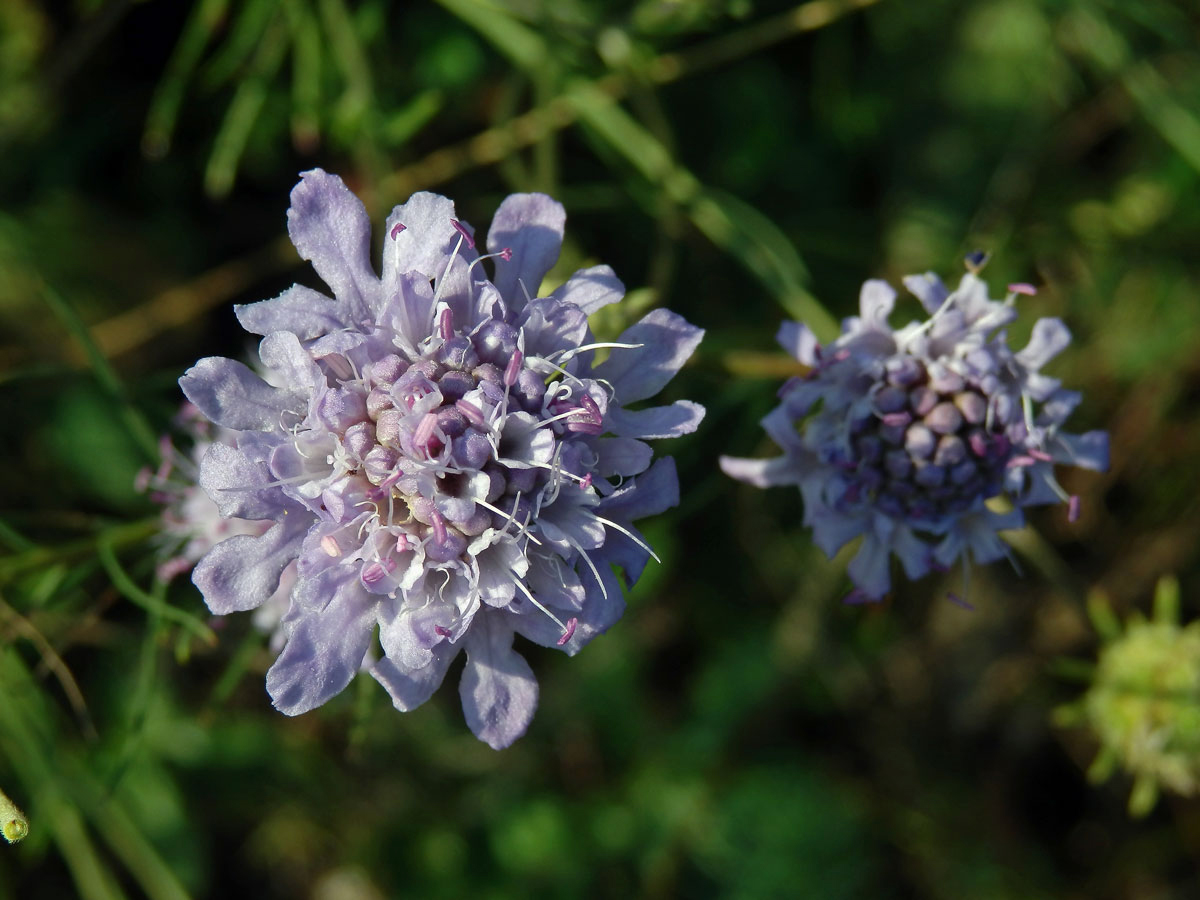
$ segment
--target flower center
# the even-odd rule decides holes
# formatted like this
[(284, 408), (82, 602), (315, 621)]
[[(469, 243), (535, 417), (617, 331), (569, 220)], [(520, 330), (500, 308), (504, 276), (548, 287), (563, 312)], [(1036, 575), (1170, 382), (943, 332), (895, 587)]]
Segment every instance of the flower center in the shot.
[(989, 412), (989, 395), (978, 382), (938, 363), (929, 367), (912, 357), (904, 359), (902, 365), (892, 366), (870, 392), (875, 410), (851, 422), (850, 458), (841, 465), (850, 479), (847, 500), (871, 499), (877, 508), (894, 517), (927, 520), (963, 513), (978, 500), (1000, 493), (1003, 475), (1013, 451), (1002, 424)]

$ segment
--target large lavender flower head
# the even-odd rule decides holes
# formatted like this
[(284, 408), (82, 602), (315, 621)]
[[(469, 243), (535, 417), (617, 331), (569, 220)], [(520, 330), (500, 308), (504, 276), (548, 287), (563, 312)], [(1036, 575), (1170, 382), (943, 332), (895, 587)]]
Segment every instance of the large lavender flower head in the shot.
[[(1071, 342), (1068, 330), (1059, 319), (1039, 319), (1026, 348), (1011, 351), (1004, 329), (1016, 316), (1016, 296), (1034, 293), (1029, 285), (1011, 285), (1005, 301), (992, 301), (978, 272), (986, 258), (975, 253), (967, 259), (968, 271), (953, 293), (933, 274), (906, 277), (905, 285), (920, 301), (930, 317), (895, 330), (887, 323), (897, 295), (884, 281), (866, 281), (860, 295), (860, 316), (846, 319), (840, 337), (824, 348), (805, 325), (789, 321), (781, 327), (777, 340), (812, 371), (783, 385), (780, 404), (763, 419), (764, 428), (785, 454), (772, 460), (721, 458), (725, 473), (761, 487), (794, 483), (799, 487), (816, 543), (830, 556), (855, 537), (864, 538), (848, 569), (856, 588), (848, 600), (879, 600), (890, 588), (889, 562), (894, 553), (911, 579), (970, 557), (983, 564), (1007, 554), (997, 532), (1023, 526), (1023, 507), (1067, 500), (1072, 519), (1077, 514), (1078, 500), (1067, 495), (1054, 476), (1054, 464), (1063, 463), (1096, 470), (1107, 469), (1108, 441), (1104, 432), (1069, 435), (1060, 428), (1081, 397), (1038, 370)], [(985, 501), (1006, 496), (1009, 510), (994, 512)]]
[[(402, 711), (428, 700), (460, 649), (468, 653), (460, 689), (466, 720), (478, 737), (499, 749), (525, 732), (537, 702), (537, 685), (528, 663), (512, 649), (514, 633), (572, 654), (622, 616), (624, 601), (611, 565), (619, 565), (632, 584), (652, 553), (631, 522), (679, 502), (673, 461), (653, 458), (645, 439), (674, 437), (695, 430), (704, 409), (688, 401), (631, 411), (622, 407), (657, 394), (692, 353), (703, 333), (670, 311), (654, 310), (610, 345), (594, 343), (587, 315), (622, 298), (623, 286), (605, 265), (579, 271), (549, 297), (536, 298), (541, 281), (559, 254), (565, 215), (561, 205), (541, 194), (511, 195), (499, 206), (487, 238), (488, 255), (477, 254), (472, 229), (457, 219), (451, 200), (422, 192), (391, 212), (384, 235), (382, 279), (370, 263), (370, 225), (364, 208), (338, 177), (314, 169), (293, 190), (287, 219), (292, 242), (332, 290), (334, 300), (298, 284), (274, 299), (236, 308), (242, 326), (263, 337), (259, 353), (268, 380), (229, 358), (203, 358), (180, 381), (186, 396), (213, 421), (237, 433), (236, 445), (214, 444), (202, 461), (200, 483), (227, 516), (275, 521), (263, 536), (237, 536), (216, 546), (196, 567), (193, 579), (217, 614), (254, 608), (270, 597), (286, 564), (296, 558), (297, 580), (283, 624), (288, 642), (267, 675), (267, 688), (280, 711), (295, 715), (322, 704), (346, 687), (368, 652), (377, 626), (384, 656), (369, 669)], [(611, 348), (607, 360), (594, 365), (594, 349)]]

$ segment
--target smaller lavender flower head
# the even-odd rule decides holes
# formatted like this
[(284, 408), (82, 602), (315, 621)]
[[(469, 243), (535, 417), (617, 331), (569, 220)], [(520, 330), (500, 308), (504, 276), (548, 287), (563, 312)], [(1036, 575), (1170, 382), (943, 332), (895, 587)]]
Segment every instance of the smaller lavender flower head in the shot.
[(212, 444), (201, 464), (199, 482), (226, 516), (273, 521), (265, 534), (236, 536), (213, 547), (192, 573), (210, 608), (220, 614), (257, 608), (275, 591), (285, 567), (295, 563), (296, 581), (282, 626), (287, 642), (266, 679), (275, 707), (292, 716), (321, 705), (342, 690), (369, 656), (377, 628), (383, 656), (367, 665), (402, 712), (418, 707), (433, 694), (460, 650), (468, 655), (459, 688), (467, 722), (478, 737), (497, 749), (525, 732), (537, 704), (538, 687), (528, 663), (513, 649), (514, 635), (573, 654), (622, 615), (624, 604), (614, 564), (632, 585), (653, 553), (632, 523), (679, 502), (673, 461), (654, 458), (647, 441), (694, 431), (704, 410), (693, 402), (626, 410), (658, 393), (693, 352), (703, 333), (670, 311), (654, 310), (610, 344), (597, 344), (588, 326), (589, 313), (623, 298), (623, 286), (606, 265), (581, 270), (546, 298), (536, 294), (559, 254), (565, 217), (562, 206), (542, 194), (513, 194), (500, 205), (487, 236), (488, 254), (477, 253), (473, 232), (445, 197), (421, 192), (391, 212), (383, 236), (382, 277), (372, 267), (367, 212), (339, 178), (314, 169), (293, 189), (287, 223), (292, 242), (332, 290), (333, 298), (297, 284), (277, 298), (236, 308), (241, 325), (259, 336), (264, 378), (229, 358), (203, 358), (180, 379), (185, 394), (209, 419), (235, 434), (232, 442)]
[[(156, 576), (165, 583), (190, 570), (218, 543), (238, 535), (261, 536), (273, 525), (272, 521), (223, 516), (218, 506), (198, 484), (200, 462), (214, 442), (236, 447), (236, 432), (211, 424), (191, 402), (185, 401), (174, 423), (191, 441), (190, 453), (181, 453), (166, 434), (160, 440), (160, 464), (157, 470), (143, 469), (137, 476), (136, 488), (161, 506), (159, 543), (162, 559), (156, 569)], [(295, 566), (293, 562), (283, 570), (277, 590), (254, 612), (253, 624), (258, 630), (271, 636), (271, 648), (277, 650), (283, 646), (283, 634), (279, 625), (289, 606), (288, 598), (295, 579)]]
[[(720, 464), (727, 474), (760, 487), (795, 484), (804, 500), (804, 523), (813, 529), (815, 542), (831, 557), (852, 538), (864, 538), (848, 569), (856, 587), (848, 601), (879, 600), (890, 590), (890, 557), (894, 554), (911, 580), (971, 557), (980, 564), (995, 561), (1008, 551), (996, 532), (1023, 526), (1023, 507), (1065, 501), (1072, 521), (1078, 513), (1078, 498), (1068, 496), (1054, 476), (1057, 462), (1103, 471), (1109, 462), (1107, 433), (1068, 434), (1060, 428), (1081, 398), (1038, 370), (1070, 343), (1070, 334), (1060, 319), (1037, 320), (1028, 345), (1014, 353), (1003, 329), (1016, 318), (1016, 297), (1035, 293), (1029, 285), (1011, 285), (1005, 301), (992, 301), (978, 272), (987, 258), (975, 253), (967, 258), (968, 273), (951, 293), (933, 273), (903, 279), (930, 317), (895, 330), (887, 323), (897, 296), (889, 285), (876, 279), (863, 284), (859, 316), (844, 320), (841, 336), (824, 348), (805, 324), (789, 322), (780, 327), (778, 342), (812, 371), (783, 384), (779, 405), (762, 420), (766, 431), (785, 453), (769, 461), (723, 457)], [(995, 512), (986, 502), (999, 497), (1008, 498), (1007, 511)]]

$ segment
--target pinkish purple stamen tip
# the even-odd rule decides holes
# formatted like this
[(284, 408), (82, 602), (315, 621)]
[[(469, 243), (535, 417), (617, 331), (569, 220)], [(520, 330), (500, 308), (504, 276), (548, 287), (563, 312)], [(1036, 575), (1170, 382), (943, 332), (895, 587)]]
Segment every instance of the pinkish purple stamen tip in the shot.
[(435, 540), (439, 545), (445, 542), (447, 535), (445, 522), (440, 512), (435, 507), (431, 513), (433, 531)]
[(442, 311), (439, 320), (439, 333), (443, 340), (449, 340), (453, 335), (453, 313), (451, 309), (447, 308)]
[(472, 236), (462, 224), (457, 219), (450, 219), (451, 223), (454, 228), (462, 237), (466, 243), (472, 250), (476, 247)]
[(452, 636), (452, 632), (448, 629), (439, 625), (434, 627), (435, 633), (442, 637), (446, 637), (447, 638)]
[(513, 351), (513, 353), (505, 369), (503, 377), (503, 381), (506, 387), (511, 387), (516, 383), (523, 361), (523, 353), (518, 349)]
[(592, 482), (592, 473), (588, 472), (580, 482), (580, 490), (587, 490), (591, 486)]
[(498, 256), (505, 261), (511, 261), (513, 254), (512, 248), (506, 247), (499, 252)]
[(1016, 294), (1020, 294), (1028, 296), (1035, 296), (1037, 293), (1037, 288), (1031, 284), (1025, 283), (1014, 283), (1008, 285), (1008, 292)]
[(1081, 501), (1079, 495), (1071, 495), (1068, 500), (1068, 522), (1074, 523), (1079, 519), (1081, 508)]
[(400, 233), (406, 230), (406, 226), (399, 222), (394, 225), (390, 231), (390, 236), (394, 241)]
[(578, 625), (578, 618), (572, 617), (567, 621), (565, 630), (563, 634), (557, 642), (557, 646), (561, 646), (571, 639)]

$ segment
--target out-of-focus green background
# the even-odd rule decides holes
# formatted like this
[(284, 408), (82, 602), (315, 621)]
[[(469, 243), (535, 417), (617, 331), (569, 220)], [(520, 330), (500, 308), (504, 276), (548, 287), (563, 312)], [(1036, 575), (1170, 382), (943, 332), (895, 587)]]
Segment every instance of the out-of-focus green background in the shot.
[[(1160, 574), (1180, 576), (1185, 620), (1200, 612), (1200, 24), (1195, 6), (1163, 0), (818, 0), (795, 7), (775, 0), (444, 0), (434, 3), (334, 0), (3, 0), (0, 24), (0, 785), (31, 817), (30, 837), (0, 851), (0, 898), (458, 898), (462, 897), (1185, 898), (1200, 896), (1200, 803), (1168, 794), (1140, 821), (1127, 816), (1128, 776), (1092, 787), (1083, 775), (1097, 748), (1087, 731), (1055, 726), (1052, 710), (1080, 696), (1099, 641), (1084, 612), (1086, 595), (1102, 591), (1120, 616), (1147, 607)], [(402, 716), (367, 677), (320, 710), (292, 720), (272, 711), (261, 678), (272, 656), (246, 616), (213, 622), (187, 579), (154, 584), (156, 509), (133, 485), (182, 400), (174, 380), (198, 356), (247, 352), (231, 304), (273, 296), (295, 280), (319, 286), (286, 241), (283, 215), (299, 171), (318, 165), (343, 175), (381, 223), (389, 207), (419, 188), (446, 192), (478, 229), (510, 190), (549, 190), (569, 209), (561, 277), (585, 263), (611, 263), (631, 291), (628, 307), (669, 306), (709, 330), (703, 346), (667, 392), (708, 405), (701, 432), (658, 448), (678, 459), (683, 503), (646, 529), (662, 558), (632, 594), (624, 620), (575, 658), (528, 646), (542, 703), (528, 735), (499, 754), (474, 739), (462, 721), (454, 674), (426, 707)], [(755, 491), (718, 473), (717, 454), (774, 455), (757, 425), (792, 366), (771, 340), (782, 318), (805, 316), (821, 330), (854, 310), (860, 281), (934, 269), (957, 279), (963, 252), (992, 250), (991, 283), (1035, 282), (1016, 343), (1040, 314), (1063, 317), (1076, 339), (1050, 371), (1086, 394), (1071, 426), (1110, 430), (1114, 460), (1109, 474), (1064, 473), (1084, 512), (1071, 526), (1062, 508), (1038, 512), (1014, 541), (1021, 574), (1004, 564), (971, 574), (970, 612), (946, 600), (960, 573), (903, 584), (879, 607), (843, 607), (845, 558), (826, 561), (801, 527), (797, 493)]]

